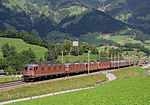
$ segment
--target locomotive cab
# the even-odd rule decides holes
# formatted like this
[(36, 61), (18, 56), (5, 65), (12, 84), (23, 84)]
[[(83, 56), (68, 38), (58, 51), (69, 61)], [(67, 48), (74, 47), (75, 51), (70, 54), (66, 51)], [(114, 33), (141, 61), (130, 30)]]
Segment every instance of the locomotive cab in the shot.
[(68, 72), (70, 71), (71, 64), (70, 63), (66, 63), (68, 64), (65, 64), (65, 71)]
[(84, 70), (87, 70), (88, 66), (88, 64), (86, 63), (84, 63)]
[(38, 65), (28, 64), (26, 65), (25, 65), (24, 69), (24, 73), (23, 74), (24, 80), (27, 80), (35, 78), (34, 77), (35, 71), (39, 70), (38, 69)]

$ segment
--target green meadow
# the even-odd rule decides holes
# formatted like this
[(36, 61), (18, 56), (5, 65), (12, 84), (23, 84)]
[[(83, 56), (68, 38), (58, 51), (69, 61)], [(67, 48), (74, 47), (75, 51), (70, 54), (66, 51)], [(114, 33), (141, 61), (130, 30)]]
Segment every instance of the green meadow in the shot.
[(132, 35), (133, 36), (125, 35), (119, 35), (115, 36), (106, 35), (102, 36), (99, 37), (103, 38), (107, 40), (110, 40), (122, 45), (124, 45), (126, 43), (143, 43), (140, 41), (134, 40), (134, 36)]
[[(118, 71), (113, 71), (112, 73), (119, 78), (131, 77), (140, 76), (140, 73), (135, 70), (135, 68), (124, 68), (126, 69), (116, 70)], [(137, 67), (136, 68), (137, 70)]]
[(11, 105), (47, 105), (45, 104), (54, 105), (149, 105), (150, 103), (150, 87), (149, 89), (150, 83), (150, 77), (140, 77), (140, 76), (138, 77), (126, 78), (113, 81), (102, 85), (92, 89), (85, 90), (74, 92), (67, 93), (58, 95), (51, 96), (42, 98), (19, 102), (10, 104)]
[(95, 75), (89, 75), (81, 77), (73, 78), (67, 78), (63, 80), (55, 81), (48, 82), (39, 84), (34, 84), (29, 86), (25, 86), (18, 88), (3, 92), (0, 91), (0, 102), (9, 100), (13, 99), (11, 100), (22, 98), (33, 96), (41, 95), (49, 93), (58, 92), (68, 90), (82, 88), (94, 86), (95, 83), (97, 83), (107, 80), (106, 76), (103, 74), (99, 74)]
[(111, 40), (120, 44), (123, 45), (126, 43), (142, 43), (140, 41), (134, 40), (132, 37), (134, 36), (127, 36), (123, 35), (121, 36), (111, 36), (106, 40)]

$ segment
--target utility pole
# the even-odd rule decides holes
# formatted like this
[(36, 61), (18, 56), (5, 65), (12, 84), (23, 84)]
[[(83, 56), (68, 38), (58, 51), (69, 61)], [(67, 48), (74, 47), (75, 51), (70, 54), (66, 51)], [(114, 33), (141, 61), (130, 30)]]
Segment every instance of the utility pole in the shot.
[(119, 51), (118, 53), (118, 69), (119, 67)]
[(89, 75), (89, 71), (90, 67), (89, 69), (90, 65), (90, 51), (88, 51), (88, 73)]
[(131, 64), (131, 59), (129, 59), (129, 67)]
[(112, 53), (111, 55), (111, 62), (112, 60)]
[(100, 61), (100, 50), (99, 52), (99, 63)]
[(62, 52), (62, 64), (63, 62), (63, 50)]

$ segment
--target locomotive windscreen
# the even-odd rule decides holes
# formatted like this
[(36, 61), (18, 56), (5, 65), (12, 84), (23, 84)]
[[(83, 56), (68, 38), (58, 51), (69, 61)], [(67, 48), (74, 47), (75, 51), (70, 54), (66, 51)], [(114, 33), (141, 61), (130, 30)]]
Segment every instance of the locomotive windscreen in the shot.
[(34, 69), (34, 67), (29, 67), (29, 71), (33, 71)]
[(28, 69), (28, 67), (25, 67), (24, 70), (27, 71)]

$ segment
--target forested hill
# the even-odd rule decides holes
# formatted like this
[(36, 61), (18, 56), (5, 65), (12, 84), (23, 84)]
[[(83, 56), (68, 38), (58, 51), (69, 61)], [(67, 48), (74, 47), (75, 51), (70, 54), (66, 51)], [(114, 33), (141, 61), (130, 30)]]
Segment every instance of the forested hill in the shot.
[[(135, 28), (136, 28), (142, 31), (147, 34), (150, 34), (150, 0), (105, 0), (101, 0), (101, 5), (99, 5), (98, 9), (103, 11), (108, 14), (121, 21), (131, 25)], [(96, 0), (98, 1), (100, 0)]]
[[(64, 30), (64, 28), (58, 29), (63, 32), (64, 32), (78, 36), (82, 35), (80, 34), (85, 34), (89, 32), (97, 32), (108, 33), (112, 33), (118, 31), (122, 29), (126, 26), (125, 24), (118, 21), (103, 12), (93, 9), (92, 8), (92, 12), (90, 12), (83, 16), (78, 22), (79, 23), (72, 23), (65, 28)], [(67, 23), (71, 23), (70, 22), (75, 20), (75, 17), (70, 17), (72, 18), (67, 18), (63, 20), (60, 24), (61, 25), (63, 25)]]
[(72, 37), (77, 37), (81, 35), (81, 34), (85, 34), (89, 32), (97, 32), (108, 33), (112, 33), (124, 28), (126, 26), (123, 23), (102, 12), (97, 10), (98, 9), (90, 8), (95, 4), (91, 4), (90, 0), (87, 3), (86, 0), (1, 0), (0, 3), (0, 21), (1, 25), (0, 26), (0, 30), (14, 29), (19, 30), (19, 31), (24, 30), (32, 34), (39, 35), (37, 36), (48, 38), (51, 36), (51, 32), (55, 32), (56, 31), (58, 32), (67, 34)]

